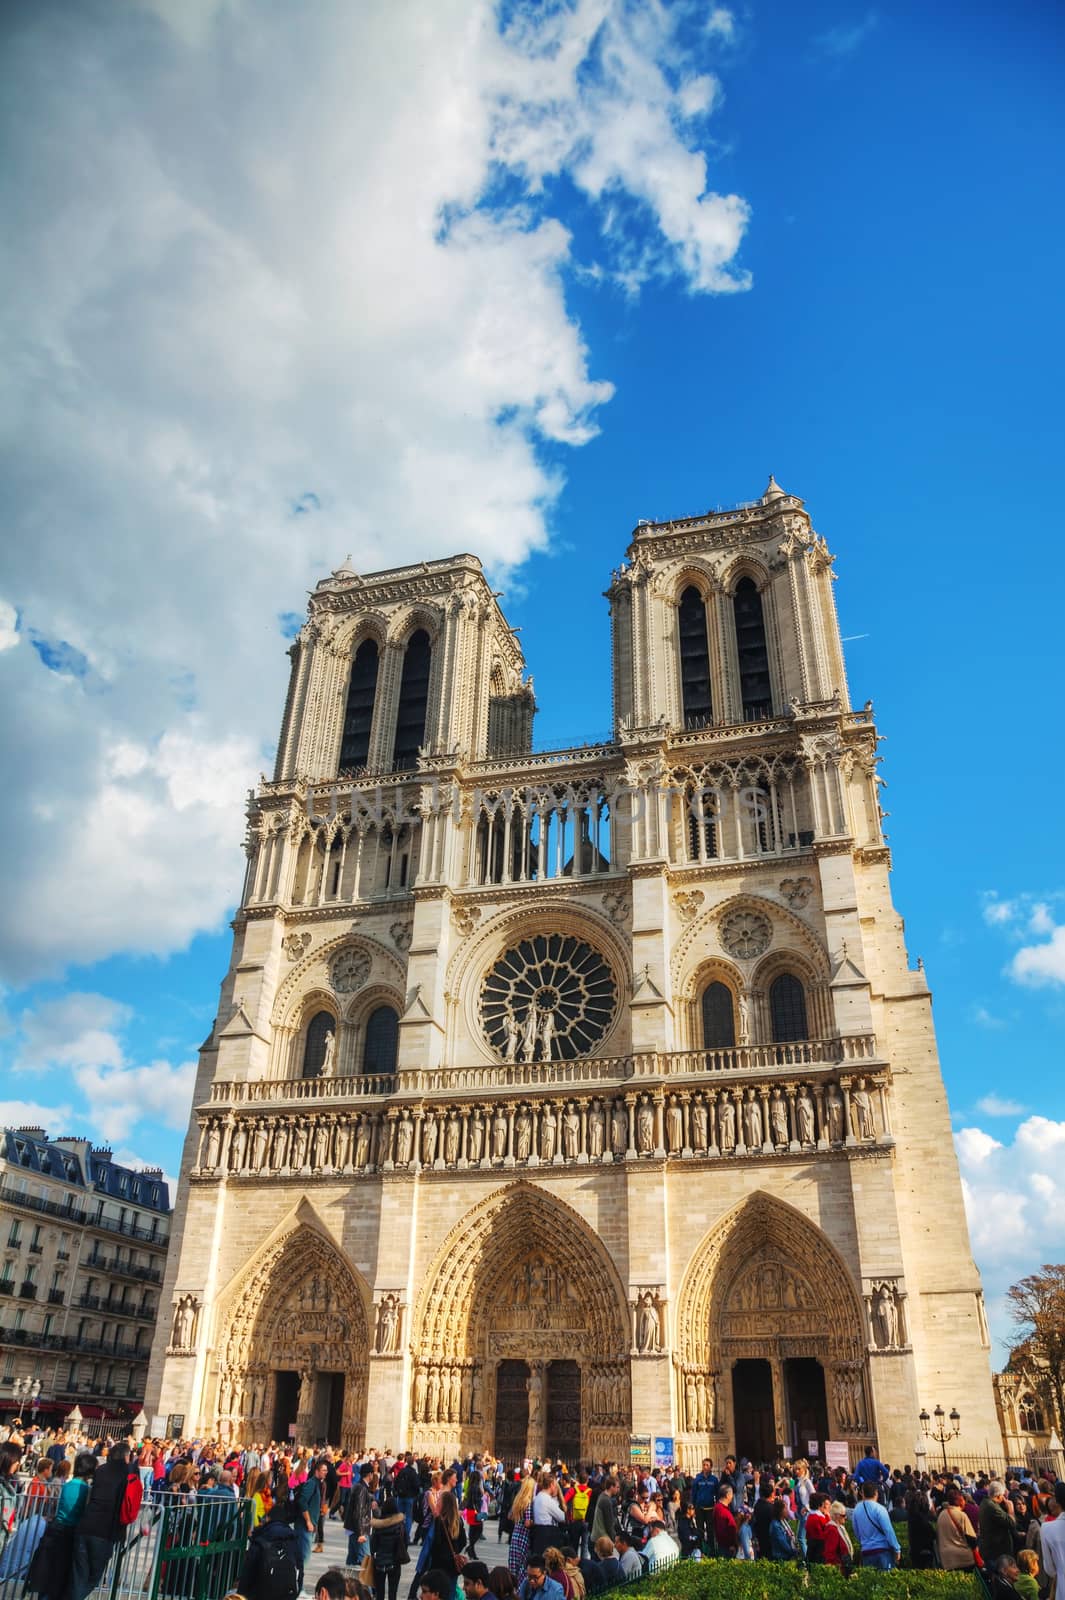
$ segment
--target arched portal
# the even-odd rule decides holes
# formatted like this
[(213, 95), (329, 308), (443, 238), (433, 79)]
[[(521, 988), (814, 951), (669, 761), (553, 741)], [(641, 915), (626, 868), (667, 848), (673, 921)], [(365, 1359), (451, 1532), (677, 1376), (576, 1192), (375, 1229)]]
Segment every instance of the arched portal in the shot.
[(863, 1314), (847, 1268), (829, 1239), (818, 1227), (791, 1206), (760, 1192), (748, 1199), (709, 1232), (690, 1262), (678, 1302), (678, 1406), (692, 1451), (716, 1455), (728, 1448), (759, 1460), (775, 1455), (782, 1444), (803, 1455), (810, 1440), (847, 1439), (862, 1445), (871, 1437)]
[(410, 1444), (417, 1448), (482, 1447), (488, 1438), (505, 1461), (551, 1453), (600, 1459), (618, 1458), (627, 1447), (631, 1421), (629, 1370), (629, 1315), (623, 1286), (603, 1241), (571, 1207), (529, 1183), (517, 1183), (481, 1202), (449, 1233), (425, 1282), (414, 1319)]
[(290, 1424), (295, 1424), (300, 1438), (360, 1449), (364, 1446), (369, 1338), (365, 1288), (336, 1246), (315, 1228), (303, 1223), (271, 1244), (223, 1297), (219, 1314), (218, 1363), (213, 1384), (214, 1402), (207, 1419), (220, 1436), (288, 1438)]

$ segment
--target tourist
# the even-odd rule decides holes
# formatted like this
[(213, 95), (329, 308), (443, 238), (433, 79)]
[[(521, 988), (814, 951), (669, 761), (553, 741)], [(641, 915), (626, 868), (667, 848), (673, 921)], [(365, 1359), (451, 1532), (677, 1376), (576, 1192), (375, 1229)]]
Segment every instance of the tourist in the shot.
[(586, 1600), (587, 1590), (587, 1584), (582, 1564), (577, 1552), (572, 1545), (562, 1546), (561, 1553), (564, 1564), (564, 1571), (569, 1583), (572, 1600)]
[(492, 1569), (489, 1578), (489, 1591), (494, 1600), (516, 1600), (517, 1591), (512, 1574), (507, 1567), (500, 1566)]
[(668, 1532), (663, 1521), (655, 1520), (650, 1523), (648, 1540), (643, 1552), (647, 1556), (649, 1571), (665, 1563), (671, 1563), (680, 1557), (680, 1546)]
[(518, 1590), (519, 1600), (564, 1600), (564, 1592), (561, 1586), (547, 1574), (544, 1558), (536, 1554), (530, 1554), (527, 1565), (527, 1575)]
[(988, 1583), (989, 1600), (1014, 1600), (1018, 1593), (1014, 1581), (1019, 1575), (1019, 1569), (1012, 1554), (1003, 1554), (997, 1557), (991, 1569), (985, 1569), (985, 1579)]
[[(408, 1451), (394, 1476), (393, 1489), (398, 1507), (405, 1520), (407, 1539), (411, 1538), (414, 1508), (420, 1494), (420, 1480), (412, 1452)], [(347, 1504), (342, 1489), (342, 1503)]]
[(468, 1528), (469, 1550), (471, 1559), (476, 1559), (476, 1544), (483, 1534), (484, 1520), (488, 1506), (488, 1498), (484, 1490), (484, 1482), (482, 1474), (475, 1469), (469, 1473), (463, 1498), (463, 1516)]
[(463, 1594), (466, 1600), (491, 1600), (490, 1574), (487, 1565), (480, 1561), (469, 1561), (463, 1569), (462, 1578)]
[(295, 1600), (302, 1590), (304, 1574), (303, 1546), (298, 1529), (283, 1517), (276, 1506), (252, 1533), (237, 1584), (240, 1594), (248, 1600)]
[(642, 1550), (647, 1541), (651, 1521), (654, 1514), (651, 1503), (651, 1495), (648, 1489), (641, 1485), (639, 1492), (629, 1505), (627, 1513), (627, 1525), (634, 1544)]
[(69, 1600), (83, 1600), (96, 1587), (126, 1526), (136, 1517), (141, 1502), (141, 1485), (138, 1470), (130, 1465), (128, 1444), (121, 1442), (112, 1446), (106, 1461), (94, 1472), (86, 1503), (75, 1533), (70, 1583), (68, 1590)]
[(630, 1535), (623, 1529), (619, 1529), (614, 1542), (623, 1582), (643, 1575), (644, 1566), (640, 1553), (636, 1548)]
[(544, 1565), (548, 1579), (556, 1583), (562, 1591), (564, 1600), (573, 1600), (573, 1586), (561, 1549), (550, 1545), (543, 1553)]
[(524, 1579), (527, 1568), (527, 1559), (530, 1551), (532, 1530), (532, 1511), (536, 1488), (535, 1480), (531, 1475), (524, 1478), (511, 1507), (512, 1530), (508, 1548), (508, 1566), (517, 1587)]
[(619, 1490), (619, 1479), (613, 1475), (608, 1475), (604, 1480), (599, 1493), (595, 1499), (590, 1534), (590, 1542), (594, 1547), (603, 1537), (613, 1542), (617, 1524), (616, 1509), (616, 1500)]
[(798, 1520), (797, 1537), (801, 1549), (805, 1553), (806, 1543), (805, 1526), (813, 1490), (813, 1483), (807, 1463), (800, 1460), (796, 1465), (793, 1492), (793, 1497)]
[(339, 1490), (339, 1502), (337, 1508), (330, 1513), (330, 1519), (339, 1516), (342, 1522), (351, 1494), (354, 1470), (349, 1451), (344, 1451), (336, 1468), (337, 1481)]
[(38, 1594), (41, 1600), (62, 1600), (70, 1580), (75, 1532), (87, 1502), (90, 1483), (96, 1467), (96, 1459), (91, 1452), (80, 1452), (75, 1460), (73, 1475), (63, 1486), (60, 1492), (54, 1518), (45, 1530), (31, 1562), (25, 1581), (25, 1588)]
[(739, 1547), (738, 1525), (732, 1507), (734, 1499), (734, 1491), (731, 1484), (721, 1481), (713, 1514), (713, 1539), (717, 1554), (724, 1558), (731, 1558), (735, 1556)]
[(767, 1475), (760, 1480), (758, 1497), (753, 1509), (752, 1519), (755, 1540), (759, 1557), (769, 1559), (770, 1527), (774, 1517), (774, 1503), (776, 1496), (776, 1489), (773, 1480)]
[(1062, 1513), (1062, 1507), (1065, 1503), (1065, 1489), (1060, 1483), (1055, 1485), (1055, 1494), (1048, 1499), (1046, 1517), (1041, 1528), (1041, 1562), (1046, 1577), (1052, 1580), (1055, 1585), (1053, 1592), (1056, 1600), (1062, 1600), (1065, 1595), (1065, 1517)]
[[(305, 1568), (315, 1542), (315, 1537), (322, 1506), (328, 1464), (323, 1458), (313, 1464), (313, 1469), (298, 1488), (295, 1501), (297, 1524), (302, 1546), (303, 1565)], [(349, 1548), (349, 1564), (354, 1564), (351, 1560)]]
[(370, 1539), (370, 1553), (373, 1559), (375, 1600), (385, 1600), (386, 1579), (389, 1600), (396, 1600), (402, 1567), (409, 1561), (405, 1519), (392, 1495), (385, 1494), (371, 1512)]
[[(861, 1546), (861, 1566), (888, 1571), (892, 1570), (899, 1559), (900, 1546), (889, 1516), (878, 1500), (878, 1483), (870, 1472), (862, 1481), (861, 1499), (852, 1516), (852, 1526)], [(871, 1450), (867, 1459), (871, 1458)]]
[(347, 1588), (345, 1574), (337, 1568), (326, 1570), (317, 1581), (315, 1589), (315, 1600), (346, 1600)]
[(532, 1552), (542, 1554), (554, 1537), (554, 1529), (566, 1521), (565, 1511), (555, 1474), (548, 1469), (543, 1469), (537, 1480), (537, 1490), (533, 1500), (532, 1515)]
[(453, 1591), (458, 1575), (458, 1555), (462, 1553), (467, 1544), (465, 1524), (462, 1519), (455, 1494), (449, 1488), (441, 1494), (439, 1512), (434, 1518), (429, 1540), (428, 1567), (451, 1576)]
[(1024, 1549), (1017, 1554), (1018, 1576), (1013, 1580), (1016, 1591), (1024, 1600), (1039, 1600), (1040, 1589), (1039, 1578), (1040, 1566), (1038, 1557), (1033, 1549)]
[(454, 1592), (453, 1580), (448, 1573), (434, 1569), (428, 1569), (421, 1575), (418, 1584), (421, 1600), (453, 1600)]
[[(367, 1461), (360, 1465), (357, 1479), (354, 1483), (343, 1524), (349, 1535), (347, 1558), (347, 1565), (358, 1568), (368, 1553), (372, 1510), (372, 1490), (371, 1485), (374, 1474), (373, 1462)], [(427, 1563), (421, 1560), (418, 1566), (423, 1566)]]
[(682, 1557), (686, 1559), (701, 1559), (703, 1552), (703, 1537), (697, 1518), (696, 1509), (690, 1501), (685, 1503), (677, 1524), (677, 1537)]
[(879, 1491), (889, 1480), (890, 1474), (888, 1467), (877, 1458), (874, 1446), (870, 1445), (855, 1470), (853, 1475), (860, 1492), (864, 1493), (864, 1489), (867, 1484), (873, 1484), (877, 1492), (877, 1498), (880, 1498)]
[(988, 1486), (987, 1494), (980, 1503), (977, 1530), (978, 1546), (985, 1568), (993, 1569), (1000, 1556), (1007, 1555), (1012, 1557), (1014, 1550), (1014, 1522), (1004, 1483), (994, 1479)]
[(50, 1498), (52, 1493), (52, 1478), (55, 1465), (52, 1460), (46, 1457), (42, 1457), (37, 1460), (34, 1474), (25, 1490), (26, 1499), (31, 1503), (36, 1500), (46, 1500)]
[(587, 1473), (579, 1469), (568, 1506), (571, 1521), (570, 1535), (581, 1556), (587, 1557), (589, 1549), (589, 1531), (588, 1518), (592, 1497), (592, 1491), (587, 1479)]
[(908, 1532), (910, 1565), (915, 1568), (931, 1568), (936, 1565), (937, 1553), (937, 1525), (928, 1496), (923, 1490), (914, 1488), (909, 1491), (906, 1497), (906, 1519)]
[(703, 1545), (709, 1554), (714, 1554), (714, 1510), (717, 1500), (719, 1480), (713, 1471), (713, 1464), (709, 1458), (704, 1458), (700, 1472), (694, 1478), (691, 1489), (691, 1500)]
[(772, 1503), (772, 1513), (770, 1517), (767, 1548), (760, 1545), (760, 1555), (774, 1561), (786, 1561), (797, 1560), (801, 1554), (787, 1517), (787, 1504), (783, 1498), (778, 1497)]
[(611, 1588), (624, 1581), (621, 1565), (612, 1540), (604, 1535), (597, 1539), (594, 1544), (595, 1562), (601, 1575), (603, 1589)]

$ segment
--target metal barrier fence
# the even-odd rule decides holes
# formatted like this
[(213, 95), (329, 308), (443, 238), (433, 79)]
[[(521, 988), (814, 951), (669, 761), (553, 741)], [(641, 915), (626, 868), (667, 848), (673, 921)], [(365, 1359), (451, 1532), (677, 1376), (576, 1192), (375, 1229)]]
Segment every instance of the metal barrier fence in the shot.
[[(98, 1581), (88, 1594), (98, 1600), (219, 1600), (236, 1586), (253, 1519), (253, 1503), (225, 1493), (205, 1495), (193, 1501), (169, 1490), (146, 1497), (137, 1520), (125, 1529)], [(0, 1552), (0, 1600), (18, 1600), (37, 1589), (31, 1565), (46, 1534), (52, 1546), (61, 1546), (60, 1559), (69, 1559), (77, 1529), (66, 1535), (58, 1527), (49, 1533), (58, 1502), (58, 1492), (39, 1495), (21, 1492), (13, 1510), (6, 1513)]]

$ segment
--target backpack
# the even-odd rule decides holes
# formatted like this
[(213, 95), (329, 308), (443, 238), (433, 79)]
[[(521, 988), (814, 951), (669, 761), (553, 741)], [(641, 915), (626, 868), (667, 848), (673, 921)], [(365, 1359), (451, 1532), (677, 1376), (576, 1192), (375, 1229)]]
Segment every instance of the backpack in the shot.
[(587, 1512), (591, 1497), (591, 1492), (588, 1487), (579, 1485), (575, 1490), (572, 1498), (571, 1509), (574, 1520), (584, 1520)]
[(295, 1600), (300, 1591), (300, 1576), (292, 1551), (294, 1540), (275, 1538), (263, 1543), (261, 1554), (261, 1577), (256, 1587), (257, 1600)]

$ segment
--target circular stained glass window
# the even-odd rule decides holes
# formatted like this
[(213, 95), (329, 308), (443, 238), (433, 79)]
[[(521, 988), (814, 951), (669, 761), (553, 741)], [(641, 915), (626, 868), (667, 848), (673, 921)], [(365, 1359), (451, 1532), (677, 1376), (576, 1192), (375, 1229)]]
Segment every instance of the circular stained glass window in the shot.
[(488, 1041), (504, 1061), (566, 1060), (591, 1053), (611, 1028), (617, 1008), (617, 986), (607, 961), (593, 946), (571, 935), (549, 934), (526, 938), (498, 959), (484, 979), (480, 1001), (482, 1025)]

